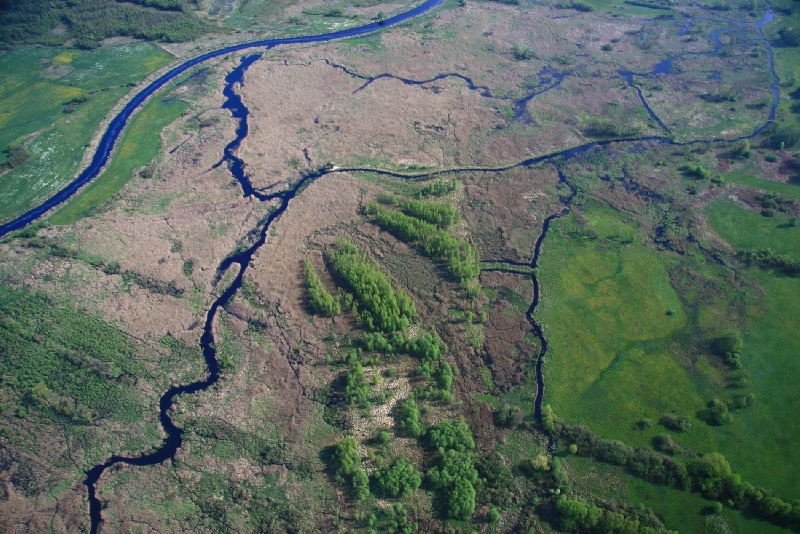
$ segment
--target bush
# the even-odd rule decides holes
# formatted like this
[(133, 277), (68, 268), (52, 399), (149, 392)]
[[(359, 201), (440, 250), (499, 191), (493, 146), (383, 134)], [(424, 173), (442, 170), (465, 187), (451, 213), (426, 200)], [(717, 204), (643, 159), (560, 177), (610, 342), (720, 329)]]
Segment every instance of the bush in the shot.
[(339, 475), (348, 476), (352, 475), (360, 463), (361, 458), (357, 450), (358, 444), (354, 437), (346, 437), (339, 442), (335, 449), (333, 459), (335, 468)]
[(668, 429), (677, 432), (687, 432), (691, 427), (691, 420), (689, 417), (675, 414), (663, 414), (659, 422), (663, 426)]
[(475, 445), (469, 427), (465, 422), (453, 423), (449, 421), (444, 421), (431, 429), (428, 434), (428, 438), (431, 446), (437, 449), (442, 449), (447, 450), (451, 449), (462, 452), (474, 449)]
[(709, 415), (709, 423), (715, 426), (722, 426), (730, 422), (732, 418), (729, 412), (729, 409), (726, 403), (720, 399), (714, 398), (708, 403)]
[(14, 169), (25, 163), (31, 156), (30, 152), (23, 147), (10, 148), (7, 151), (8, 155), (5, 162), (0, 167), (0, 171)]
[(424, 429), (419, 420), (420, 412), (416, 402), (413, 398), (409, 398), (401, 404), (398, 409), (399, 419), (400, 417), (399, 425), (402, 430), (413, 437), (418, 437), (422, 435)]
[(711, 171), (699, 165), (692, 164), (688, 164), (683, 167), (683, 171), (686, 176), (693, 177), (697, 179), (709, 179), (711, 176)]
[(345, 378), (346, 383), (343, 392), (346, 399), (349, 404), (364, 407), (368, 405), (370, 391), (369, 386), (366, 380), (363, 368), (360, 363), (355, 363), (355, 365), (350, 369)]

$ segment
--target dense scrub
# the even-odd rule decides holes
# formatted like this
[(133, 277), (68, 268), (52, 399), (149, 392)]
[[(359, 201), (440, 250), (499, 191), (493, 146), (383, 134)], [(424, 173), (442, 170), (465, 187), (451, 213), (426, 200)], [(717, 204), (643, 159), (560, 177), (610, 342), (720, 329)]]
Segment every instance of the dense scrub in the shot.
[(98, 319), (73, 309), (67, 304), (55, 302), (44, 294), (0, 287), (0, 372), (4, 396), (18, 405), (18, 416), (25, 416), (30, 410), (38, 410), (44, 415), (51, 414), (86, 423), (97, 417), (107, 417), (133, 421), (141, 416), (141, 409), (133, 397), (130, 377), (141, 371), (135, 361), (134, 343), (127, 336)]

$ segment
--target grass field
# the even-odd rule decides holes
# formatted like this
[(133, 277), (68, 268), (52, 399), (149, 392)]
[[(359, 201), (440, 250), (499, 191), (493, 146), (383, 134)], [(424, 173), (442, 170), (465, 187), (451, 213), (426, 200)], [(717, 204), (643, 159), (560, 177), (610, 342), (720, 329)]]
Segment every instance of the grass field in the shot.
[[(797, 318), (800, 311), (800, 279), (753, 267), (747, 272), (764, 291), (764, 302), (760, 313), (751, 318), (743, 350), (743, 362), (751, 377), (753, 391), (759, 401), (753, 410), (744, 411), (742, 417), (735, 420), (729, 436), (722, 443), (722, 452), (729, 455), (733, 466), (748, 479), (792, 498), (800, 497), (800, 453), (794, 445), (800, 437), (800, 422), (795, 416), (800, 406), (796, 385), (800, 372), (800, 362), (796, 359), (800, 349)], [(800, 231), (796, 228), (781, 228), (779, 218), (766, 218), (722, 201), (710, 205), (707, 210), (709, 221), (713, 229), (736, 249), (771, 248), (774, 252), (800, 259)]]
[(800, 198), (800, 186), (789, 184), (776, 182), (739, 173), (731, 172), (721, 173), (721, 178), (726, 181), (757, 189), (760, 189), (796, 198)]
[[(86, 146), (92, 138), (99, 124), (118, 100), (130, 90), (129, 84), (135, 84), (173, 58), (169, 54), (148, 43), (133, 43), (120, 46), (109, 46), (90, 52), (67, 49), (54, 49), (22, 47), (0, 56), (0, 150), (12, 146), (26, 146), (31, 155), (29, 161), (0, 177), (0, 221), (6, 221), (45, 200), (71, 180), (77, 171)], [(75, 106), (73, 113), (65, 113), (67, 102), (78, 97), (88, 97), (88, 102)], [(0, 165), (6, 160), (4, 154), (0, 159)]]
[(123, 187), (131, 178), (135, 170), (146, 165), (157, 156), (161, 148), (161, 130), (181, 116), (189, 106), (184, 100), (153, 98), (133, 119), (123, 135), (118, 150), (106, 170), (81, 192), (70, 200), (49, 219), (52, 224), (63, 225), (72, 224), (108, 199)]
[[(654, 435), (666, 432), (657, 422), (662, 414), (673, 411), (693, 418), (690, 431), (671, 434), (680, 445), (702, 452), (720, 451), (743, 478), (792, 500), (800, 495), (800, 455), (793, 445), (800, 435), (800, 425), (793, 416), (800, 408), (795, 385), (800, 372), (797, 323), (800, 280), (752, 266), (741, 274), (759, 286), (748, 293), (725, 292), (726, 298), (718, 299), (682, 280), (680, 291), (686, 293), (679, 299), (668, 271), (688, 265), (707, 278), (714, 277), (713, 268), (702, 265), (701, 256), (676, 258), (635, 243), (644, 238), (610, 209), (586, 208), (584, 224), (571, 216), (554, 224), (540, 261), (539, 276), (544, 298), (536, 314), (550, 343), (544, 369), (547, 387), (544, 402), (570, 423), (584, 423), (605, 439), (617, 439), (633, 446), (649, 445)], [(709, 398), (732, 396), (725, 369), (712, 353), (689, 356), (682, 349), (696, 343), (698, 331), (710, 338), (735, 324), (737, 315), (744, 339), (742, 361), (757, 402), (750, 408), (734, 411), (731, 423), (717, 427), (706, 424), (700, 416)], [(766, 218), (723, 199), (707, 207), (710, 225), (737, 250), (770, 248), (775, 252), (800, 258), (799, 229), (786, 226), (788, 215)], [(713, 519), (702, 509), (709, 504), (697, 495), (657, 487), (632, 479), (628, 489), (631, 500), (650, 506), (681, 532), (709, 532)], [(725, 518), (739, 533), (780, 532), (775, 527), (726, 511)], [(641, 430), (636, 423), (646, 418), (657, 423)], [(739, 312), (733, 312), (737, 298), (748, 301)]]
[[(690, 376), (672, 355), (671, 337), (688, 323), (682, 304), (670, 282), (665, 266), (654, 251), (631, 242), (636, 234), (634, 226), (623, 223), (619, 215), (607, 208), (586, 210), (587, 226), (597, 233), (597, 239), (574, 237), (565, 240), (564, 230), (573, 224), (572, 217), (557, 223), (545, 244), (546, 252), (541, 259), (539, 273), (544, 299), (537, 314), (550, 343), (544, 367), (546, 388), (545, 403), (551, 404), (556, 413), (568, 421), (588, 423), (601, 436), (621, 440), (632, 445), (646, 445), (659, 430), (655, 427), (647, 431), (637, 430), (635, 424), (643, 418), (657, 421), (662, 413), (671, 411), (691, 415), (703, 408), (704, 400), (697, 391)], [(693, 442), (712, 448), (714, 441), (708, 430), (696, 424), (690, 433)]]

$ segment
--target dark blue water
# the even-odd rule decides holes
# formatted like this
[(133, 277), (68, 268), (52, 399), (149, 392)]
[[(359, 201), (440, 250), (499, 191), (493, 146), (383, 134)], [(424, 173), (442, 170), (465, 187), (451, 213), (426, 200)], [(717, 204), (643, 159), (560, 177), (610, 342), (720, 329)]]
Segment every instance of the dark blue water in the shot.
[(667, 75), (670, 73), (673, 59), (667, 59), (655, 65), (651, 71), (651, 75), (660, 75), (658, 74)]
[(227, 98), (222, 107), (229, 110), (232, 116), (238, 123), (235, 133), (236, 138), (225, 147), (222, 159), (212, 168), (217, 168), (224, 163), (229, 163), (228, 169), (241, 186), (245, 197), (254, 195), (263, 200), (262, 196), (255, 191), (249, 178), (244, 171), (245, 166), (243, 161), (234, 154), (249, 131), (247, 119), (249, 111), (236, 91), (236, 85), (244, 85), (244, 73), (254, 62), (261, 58), (261, 54), (254, 54), (242, 58), (239, 66), (232, 71), (225, 79), (226, 84), (222, 94)]
[(399, 24), (423, 14), (440, 5), (444, 0), (427, 0), (426, 2), (409, 11), (385, 20), (346, 30), (319, 35), (265, 40), (231, 46), (207, 53), (190, 60), (176, 67), (157, 79), (135, 96), (111, 122), (102, 138), (89, 166), (72, 182), (41, 205), (30, 210), (13, 221), (0, 226), (0, 237), (24, 227), (72, 196), (83, 186), (96, 177), (108, 162), (114, 146), (126, 124), (139, 106), (148, 98), (175, 78), (197, 65), (216, 57), (253, 48), (269, 48), (281, 45), (323, 42), (361, 35)]

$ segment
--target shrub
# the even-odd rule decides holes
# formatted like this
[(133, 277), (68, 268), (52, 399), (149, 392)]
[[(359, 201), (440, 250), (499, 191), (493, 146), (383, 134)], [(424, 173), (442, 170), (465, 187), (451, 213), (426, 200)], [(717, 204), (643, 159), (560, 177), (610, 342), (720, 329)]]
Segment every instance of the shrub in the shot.
[(7, 150), (8, 156), (5, 161), (0, 167), (0, 171), (5, 170), (12, 170), (22, 165), (31, 157), (31, 153), (23, 147), (19, 146), (20, 147), (10, 148)]
[(659, 422), (663, 426), (668, 429), (677, 432), (687, 432), (691, 427), (691, 421), (689, 417), (675, 414), (663, 414)]
[(461, 452), (474, 449), (475, 445), (469, 427), (465, 422), (453, 423), (449, 421), (444, 421), (431, 429), (428, 434), (428, 438), (430, 443), (434, 448), (447, 450), (452, 449)]

